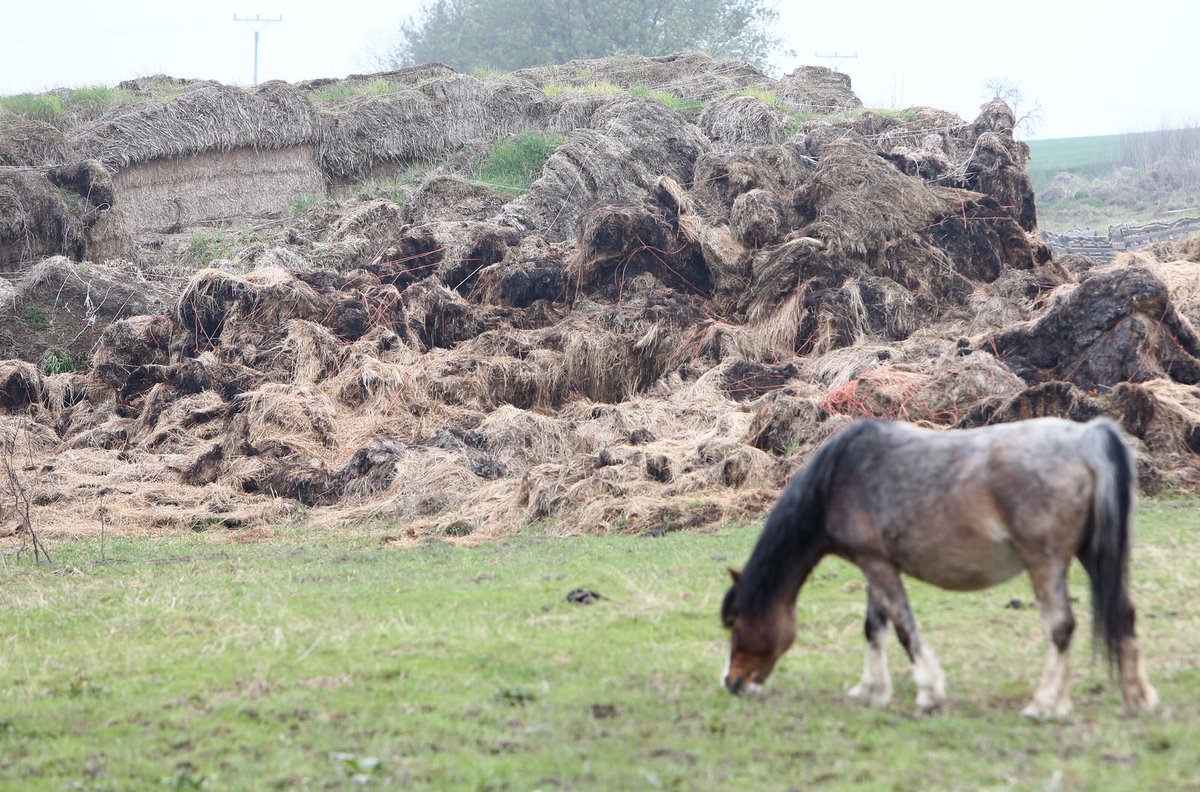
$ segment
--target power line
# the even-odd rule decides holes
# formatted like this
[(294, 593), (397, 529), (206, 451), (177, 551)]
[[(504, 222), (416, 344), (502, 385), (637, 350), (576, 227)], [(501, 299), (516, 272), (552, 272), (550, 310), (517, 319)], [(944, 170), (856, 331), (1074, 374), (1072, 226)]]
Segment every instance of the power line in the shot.
[[(239, 17), (235, 14), (233, 18), (234, 21), (242, 21), (251, 24), (253, 30), (254, 42), (254, 54), (253, 83), (254, 87), (258, 85), (258, 62), (259, 34), (269, 23), (282, 21), (282, 16), (264, 19), (257, 15), (252, 19)], [(255, 23), (259, 26), (254, 27)]]
[(836, 52), (823, 54), (819, 52), (814, 52), (814, 56), (818, 58), (824, 59), (830, 62), (833, 69), (836, 72), (840, 71), (840, 66), (845, 60), (858, 58), (858, 53), (848, 54), (842, 54)]

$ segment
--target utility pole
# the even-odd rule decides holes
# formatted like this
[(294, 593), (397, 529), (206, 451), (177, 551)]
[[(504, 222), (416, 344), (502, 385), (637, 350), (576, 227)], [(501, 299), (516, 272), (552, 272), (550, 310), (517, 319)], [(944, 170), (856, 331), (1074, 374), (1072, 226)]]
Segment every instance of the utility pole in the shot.
[(239, 17), (235, 14), (233, 18), (236, 21), (242, 21), (251, 24), (253, 30), (254, 42), (254, 54), (253, 85), (258, 86), (258, 56), (259, 34), (269, 23), (282, 21), (282, 16), (264, 19), (257, 15), (252, 19)]
[(842, 54), (836, 52), (823, 54), (819, 52), (814, 52), (814, 56), (829, 61), (834, 71), (836, 72), (840, 71), (840, 66), (845, 60), (858, 58), (858, 53), (848, 54)]

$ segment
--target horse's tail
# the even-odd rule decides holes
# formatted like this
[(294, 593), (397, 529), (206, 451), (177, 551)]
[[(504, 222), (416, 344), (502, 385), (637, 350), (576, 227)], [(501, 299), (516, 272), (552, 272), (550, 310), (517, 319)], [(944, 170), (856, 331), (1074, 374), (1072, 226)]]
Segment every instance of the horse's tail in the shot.
[(1127, 589), (1133, 509), (1136, 490), (1136, 470), (1133, 455), (1116, 425), (1108, 419), (1097, 419), (1088, 423), (1084, 444), (1085, 461), (1095, 476), (1091, 513), (1085, 542), (1091, 542), (1088, 550), (1092, 600), (1094, 635), (1102, 642), (1110, 666), (1119, 664), (1121, 639), (1129, 635), (1133, 629)]

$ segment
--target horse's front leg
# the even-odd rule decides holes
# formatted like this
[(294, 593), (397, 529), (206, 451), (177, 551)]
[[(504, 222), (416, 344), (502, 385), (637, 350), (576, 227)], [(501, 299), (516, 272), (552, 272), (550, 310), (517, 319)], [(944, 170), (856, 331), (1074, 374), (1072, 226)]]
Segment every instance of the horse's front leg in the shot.
[(1071, 712), (1068, 652), (1075, 625), (1068, 599), (1066, 581), (1066, 565), (1055, 561), (1031, 565), (1029, 572), (1042, 621), (1043, 632), (1048, 645), (1041, 677), (1031, 702), (1023, 709), (1022, 714), (1037, 719), (1062, 718)]
[(923, 641), (918, 633), (898, 570), (887, 561), (880, 560), (860, 565), (867, 577), (870, 588), (895, 626), (896, 633), (911, 662), (914, 681), (917, 687), (916, 716), (924, 716), (937, 712), (945, 701), (946, 678), (933, 652)]
[(864, 629), (867, 645), (863, 675), (861, 681), (847, 691), (847, 696), (854, 700), (864, 702), (874, 707), (882, 708), (888, 704), (892, 697), (892, 684), (887, 665), (885, 642), (888, 622), (887, 612), (873, 588), (868, 584), (868, 598)]

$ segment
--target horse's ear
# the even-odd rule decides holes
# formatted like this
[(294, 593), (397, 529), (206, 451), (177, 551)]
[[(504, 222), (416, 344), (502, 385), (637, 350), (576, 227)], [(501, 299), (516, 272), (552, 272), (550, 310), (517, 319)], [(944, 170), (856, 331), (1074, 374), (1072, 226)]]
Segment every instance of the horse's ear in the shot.
[(740, 571), (730, 567), (728, 570), (734, 584), (736, 584), (739, 582), (741, 575)]

